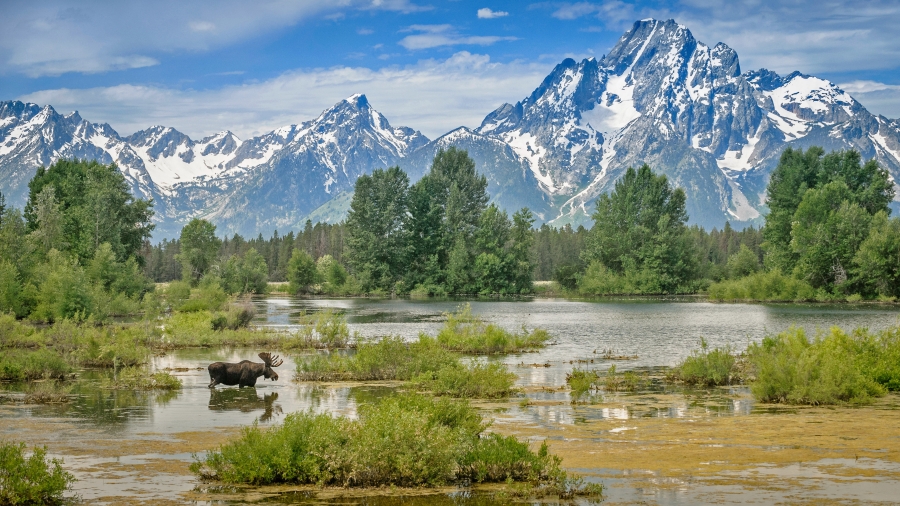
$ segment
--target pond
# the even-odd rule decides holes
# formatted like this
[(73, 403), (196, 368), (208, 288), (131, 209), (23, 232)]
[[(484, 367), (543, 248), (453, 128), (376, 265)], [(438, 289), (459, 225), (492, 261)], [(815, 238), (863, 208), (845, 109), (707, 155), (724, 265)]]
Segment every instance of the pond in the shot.
[[(687, 299), (595, 301), (538, 299), (508, 301), (470, 300), (473, 313), (510, 330), (544, 328), (553, 336), (553, 344), (537, 352), (500, 357), (517, 375), (522, 394), (507, 401), (475, 403), (495, 422), (493, 429), (538, 441), (546, 439), (564, 457), (564, 465), (608, 484), (612, 499), (689, 504), (723, 487), (725, 500), (755, 476), (780, 473), (777, 458), (745, 467), (716, 469), (715, 480), (729, 478), (731, 484), (691, 484), (660, 471), (638, 476), (599, 457), (593, 459), (594, 450), (608, 452), (610, 443), (652, 444), (654, 436), (669, 441), (691, 441), (679, 423), (707, 421), (738, 440), (746, 430), (737, 420), (766, 424), (778, 417), (817, 416), (819, 412), (755, 405), (746, 388), (695, 389), (674, 388), (656, 380), (662, 367), (673, 366), (698, 347), (701, 336), (712, 346), (730, 346), (738, 351), (768, 334), (799, 325), (812, 334), (836, 325), (847, 330), (864, 326), (874, 330), (898, 324), (900, 310), (896, 306), (716, 304)], [(74, 400), (68, 404), (32, 406), (0, 404), (0, 437), (48, 445), (51, 454), (61, 456), (79, 479), (75, 489), (85, 501), (114, 504), (141, 500), (227, 504), (263, 501), (296, 502), (327, 501), (321, 493), (280, 489), (209, 489), (186, 471), (194, 453), (212, 448), (238, 433), (240, 426), (278, 423), (288, 413), (304, 410), (354, 416), (359, 405), (390, 393), (398, 384), (320, 384), (291, 382), (297, 356), (285, 356), (278, 382), (261, 381), (255, 389), (220, 388), (209, 390), (206, 367), (210, 362), (255, 359), (259, 349), (189, 349), (153, 358), (152, 368), (170, 371), (184, 382), (182, 390), (165, 394), (101, 390), (99, 373), (87, 371), (73, 391)], [(258, 313), (255, 325), (292, 330), (301, 314), (331, 309), (344, 314), (352, 331), (365, 338), (395, 334), (412, 340), (421, 332), (436, 334), (446, 313), (457, 310), (463, 300), (316, 299), (265, 297), (254, 300)], [(564, 378), (575, 367), (606, 370), (614, 365), (617, 371), (634, 370), (647, 379), (638, 393), (597, 396), (572, 403)], [(403, 497), (402, 504), (483, 504), (485, 498), (466, 490)], [(900, 468), (887, 461), (868, 462), (887, 474), (879, 483), (894, 483)], [(891, 398), (867, 419), (896, 416)], [(368, 504), (396, 504), (394, 497), (365, 498)], [(879, 496), (860, 494), (839, 497), (857, 500), (879, 500)], [(652, 463), (640, 461), (628, 464), (653, 470)], [(3, 385), (5, 391), (21, 391), (21, 385)], [(625, 356), (629, 360), (608, 360), (603, 356)], [(820, 483), (821, 470), (807, 480)], [(759, 496), (762, 501), (785, 496)], [(631, 462), (633, 456), (622, 456), (618, 460)], [(337, 493), (338, 503), (348, 498)], [(826, 418), (825, 425), (839, 422)]]

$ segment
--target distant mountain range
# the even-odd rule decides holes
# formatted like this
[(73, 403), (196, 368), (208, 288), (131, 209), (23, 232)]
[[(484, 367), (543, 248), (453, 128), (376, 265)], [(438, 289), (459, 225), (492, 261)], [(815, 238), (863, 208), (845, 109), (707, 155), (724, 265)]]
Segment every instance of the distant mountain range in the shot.
[(729, 219), (734, 227), (760, 222), (765, 212), (765, 185), (785, 147), (823, 146), (827, 150), (855, 149), (888, 169), (895, 181), (900, 180), (900, 121), (872, 114), (832, 82), (795, 72), (785, 77), (764, 69), (742, 73), (736, 52), (721, 42), (712, 48), (694, 39), (689, 29), (672, 21), (642, 20), (625, 33), (609, 54), (600, 59), (564, 60), (523, 101), (498, 107), (474, 130), (462, 126), (432, 141), (409, 127), (394, 127), (360, 94), (347, 98), (312, 120), (243, 141), (227, 130), (196, 142), (173, 128), (157, 126), (123, 137), (107, 124), (89, 123), (76, 113), (61, 116), (52, 107), (14, 101), (0, 102), (0, 189), (15, 206), (25, 204), (27, 185), (36, 168), (62, 158), (79, 157), (117, 163), (137, 196), (154, 199), (158, 225), (154, 238), (173, 237), (190, 217), (205, 217), (218, 225), (220, 233), (252, 235), (299, 228), (307, 218), (337, 221), (346, 215), (355, 178), (381, 167), (400, 165), (415, 180), (425, 174), (436, 151), (453, 145), (467, 150), (488, 179), (491, 200), (511, 212), (527, 205), (541, 222), (589, 224), (594, 200), (613, 186), (627, 167), (646, 163), (686, 190), (691, 223), (720, 228)]

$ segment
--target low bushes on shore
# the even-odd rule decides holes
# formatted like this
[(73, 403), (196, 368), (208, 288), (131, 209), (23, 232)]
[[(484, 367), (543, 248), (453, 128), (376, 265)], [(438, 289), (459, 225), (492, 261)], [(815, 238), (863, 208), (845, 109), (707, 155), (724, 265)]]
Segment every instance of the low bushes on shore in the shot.
[(445, 315), (447, 320), (444, 326), (437, 335), (437, 340), (440, 345), (450, 350), (467, 354), (495, 354), (514, 353), (542, 348), (550, 338), (549, 334), (543, 329), (536, 329), (530, 332), (523, 328), (521, 333), (512, 333), (496, 325), (485, 322), (480, 318), (472, 314), (470, 304), (466, 304), (459, 311)]

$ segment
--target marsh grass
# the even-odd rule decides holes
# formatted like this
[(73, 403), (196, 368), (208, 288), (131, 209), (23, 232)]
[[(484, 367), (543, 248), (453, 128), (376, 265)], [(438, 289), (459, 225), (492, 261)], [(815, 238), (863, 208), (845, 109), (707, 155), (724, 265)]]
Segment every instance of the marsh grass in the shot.
[(27, 350), (15, 350), (5, 350), (0, 357), (0, 381), (31, 381), (41, 379), (64, 379), (72, 372), (72, 368), (59, 353), (49, 349)]
[(19, 505), (39, 504), (46, 505), (61, 504), (64, 500), (63, 494), (70, 489), (75, 480), (73, 476), (62, 468), (62, 461), (58, 459), (46, 459), (46, 448), (34, 447), (30, 455), (26, 455), (26, 444), (0, 441), (0, 504)]
[(500, 327), (486, 322), (472, 314), (470, 304), (466, 303), (457, 312), (446, 315), (447, 321), (437, 335), (437, 340), (440, 345), (450, 350), (467, 354), (492, 354), (515, 353), (534, 350), (545, 346), (550, 337), (544, 329), (536, 329), (530, 332), (523, 327), (521, 333), (511, 333)]
[(330, 308), (313, 315), (301, 314), (299, 320), (301, 327), (297, 332), (292, 343), (298, 348), (328, 349), (349, 348), (354, 346), (355, 342), (359, 340), (359, 336), (351, 334), (344, 317)]
[(143, 368), (137, 367), (128, 367), (116, 372), (113, 378), (108, 380), (103, 383), (103, 388), (118, 390), (165, 390), (167, 391), (178, 390), (182, 387), (182, 381), (164, 370), (152, 373)]
[(814, 287), (803, 281), (782, 273), (778, 269), (766, 272), (762, 271), (754, 273), (742, 278), (712, 284), (707, 291), (710, 299), (722, 301), (754, 300), (759, 301), (812, 301), (821, 298)]
[(635, 392), (639, 387), (642, 379), (640, 375), (632, 371), (627, 371), (621, 374), (617, 373), (615, 364), (603, 374), (596, 370), (591, 370), (575, 368), (572, 372), (566, 375), (566, 381), (572, 392), (573, 400), (593, 391), (617, 392), (622, 391)]
[(741, 381), (738, 358), (734, 353), (730, 346), (710, 350), (705, 339), (701, 338), (699, 351), (694, 351), (672, 371), (672, 377), (685, 383), (691, 385), (713, 386), (728, 385)]
[(832, 327), (828, 332), (820, 333), (811, 341), (802, 328), (792, 328), (773, 336), (766, 336), (761, 343), (751, 345), (747, 353), (755, 374), (755, 381), (750, 385), (754, 396), (761, 401), (813, 405), (846, 403), (865, 404), (882, 395), (888, 390), (896, 390), (900, 385), (900, 331), (896, 327), (873, 335), (864, 329), (858, 329), (849, 335), (838, 327)]
[(445, 366), (433, 372), (420, 374), (414, 381), (419, 388), (430, 392), (435, 395), (462, 398), (469, 398), (490, 399), (507, 397), (515, 391), (513, 387), (517, 375), (508, 371), (504, 364), (496, 362), (475, 362), (469, 365), (457, 364)]
[(550, 454), (546, 443), (536, 452), (514, 437), (483, 433), (489, 424), (467, 403), (412, 394), (401, 394), (382, 399), (375, 403), (362, 405), (357, 420), (307, 412), (288, 415), (282, 425), (264, 431), (255, 425), (243, 429), (240, 437), (197, 459), (190, 469), (203, 478), (230, 483), (248, 483), (257, 485), (283, 483), (373, 487), (394, 486), (442, 486), (455, 483), (526, 482), (534, 489), (571, 484), (575, 479), (560, 468), (560, 459)]
[(25, 387), (25, 395), (23, 400), (25, 404), (60, 404), (69, 402), (71, 399), (72, 385), (54, 381), (44, 381), (31, 384)]

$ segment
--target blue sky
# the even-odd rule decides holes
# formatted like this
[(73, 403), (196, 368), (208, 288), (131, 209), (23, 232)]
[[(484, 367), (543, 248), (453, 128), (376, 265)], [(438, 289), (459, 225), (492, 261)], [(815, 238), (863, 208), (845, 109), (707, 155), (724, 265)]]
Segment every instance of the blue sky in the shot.
[(895, 32), (900, 24), (900, 2), (883, 0), (861, 3), (820, 0), (766, 1), (693, 0), (660, 2), (575, 2), (380, 0), (276, 1), (109, 1), (71, 2), (3, 0), (0, 4), (0, 100), (19, 99), (52, 105), (61, 112), (77, 110), (89, 121), (109, 123), (123, 135), (157, 124), (172, 126), (197, 139), (227, 128), (244, 138), (312, 118), (344, 97), (360, 92), (395, 125), (416, 127), (432, 138), (460, 125), (476, 127), (484, 116), (499, 105), (523, 99), (563, 57), (601, 57), (636, 20), (644, 18), (673, 19), (687, 26), (697, 39), (710, 45), (723, 41), (738, 52), (743, 71), (765, 67), (783, 74), (796, 70), (832, 80), (850, 92), (870, 110), (893, 118), (900, 117), (900, 44)]

